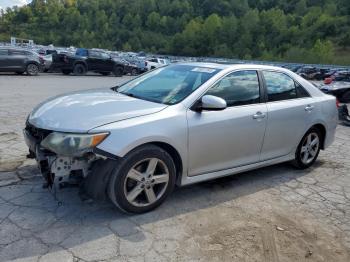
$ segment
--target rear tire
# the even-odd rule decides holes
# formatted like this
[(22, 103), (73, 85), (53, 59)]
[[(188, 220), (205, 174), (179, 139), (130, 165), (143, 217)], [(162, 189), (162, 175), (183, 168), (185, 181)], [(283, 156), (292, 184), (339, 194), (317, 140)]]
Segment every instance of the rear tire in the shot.
[(75, 65), (73, 71), (75, 76), (76, 75), (81, 76), (86, 74), (86, 69), (84, 65), (82, 64), (77, 64)]
[(165, 150), (153, 145), (145, 145), (134, 150), (121, 159), (116, 168), (111, 176), (108, 187), (108, 195), (112, 202), (121, 210), (128, 213), (144, 213), (153, 210), (162, 203), (175, 187), (176, 169), (172, 158)]
[(304, 136), (299, 144), (295, 154), (295, 159), (292, 163), (296, 168), (300, 169), (304, 169), (308, 168), (313, 165), (317, 158), (319, 154), (321, 146), (322, 136), (320, 131), (316, 128), (311, 128)]
[(349, 103), (350, 101), (350, 90), (346, 91), (341, 97), (340, 102), (345, 103)]
[(114, 68), (113, 72), (115, 76), (119, 77), (123, 76), (124, 70), (121, 66), (118, 66)]
[(137, 76), (138, 74), (138, 70), (135, 68), (134, 67), (131, 71), (131, 75), (133, 76)]
[(26, 68), (26, 71), (27, 75), (32, 76), (34, 76), (38, 75), (39, 71), (40, 70), (38, 65), (31, 63), (32, 64), (28, 64)]

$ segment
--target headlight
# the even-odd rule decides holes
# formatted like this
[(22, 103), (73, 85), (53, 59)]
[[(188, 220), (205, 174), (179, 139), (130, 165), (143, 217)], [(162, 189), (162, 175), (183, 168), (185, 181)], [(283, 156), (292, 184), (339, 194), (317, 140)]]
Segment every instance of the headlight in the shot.
[(66, 133), (52, 132), (41, 142), (41, 146), (49, 150), (54, 152), (59, 155), (66, 156), (80, 156), (85, 153), (90, 151), (104, 140), (108, 135), (108, 133), (88, 134), (78, 134)]

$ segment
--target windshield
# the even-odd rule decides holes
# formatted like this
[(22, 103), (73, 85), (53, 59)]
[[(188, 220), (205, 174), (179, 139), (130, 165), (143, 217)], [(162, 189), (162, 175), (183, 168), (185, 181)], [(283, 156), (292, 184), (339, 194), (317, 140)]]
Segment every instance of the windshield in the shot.
[(219, 69), (198, 66), (184, 65), (169, 65), (171, 66), (162, 67), (154, 70), (135, 79), (128, 82), (117, 89), (118, 92), (134, 97), (159, 103), (167, 104), (171, 105), (179, 102), (185, 98), (200, 86), (207, 81), (213, 76), (221, 70)]

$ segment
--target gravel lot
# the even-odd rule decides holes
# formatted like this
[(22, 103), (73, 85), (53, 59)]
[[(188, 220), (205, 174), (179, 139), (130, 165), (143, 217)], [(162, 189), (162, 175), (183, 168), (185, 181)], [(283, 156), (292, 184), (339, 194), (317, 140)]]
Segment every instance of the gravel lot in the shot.
[[(297, 171), (287, 164), (278, 165), (214, 181), (177, 189), (161, 207), (147, 214), (127, 216), (121, 213), (108, 202), (82, 203), (78, 197), (76, 188), (57, 190), (56, 197), (46, 189), (41, 188), (42, 180), (33, 161), (24, 159), (27, 152), (21, 132), (27, 115), (34, 106), (47, 97), (74, 90), (113, 86), (130, 78), (91, 76), (81, 77), (43, 74), (37, 77), (32, 77), (0, 74), (0, 261), (14, 260), (19, 261), (273, 261), (350, 261), (350, 127), (339, 126), (335, 143), (321, 155), (314, 167), (305, 171)], [(63, 204), (58, 206), (58, 199)]]

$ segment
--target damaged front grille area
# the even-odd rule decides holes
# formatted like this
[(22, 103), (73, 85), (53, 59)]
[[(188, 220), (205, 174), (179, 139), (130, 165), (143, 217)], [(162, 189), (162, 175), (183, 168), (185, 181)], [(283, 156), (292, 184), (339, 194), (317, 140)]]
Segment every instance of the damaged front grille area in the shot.
[(25, 129), (30, 135), (36, 139), (38, 143), (42, 143), (40, 142), (45, 139), (49, 134), (53, 132), (54, 131), (42, 129), (36, 127), (32, 125), (27, 121)]

